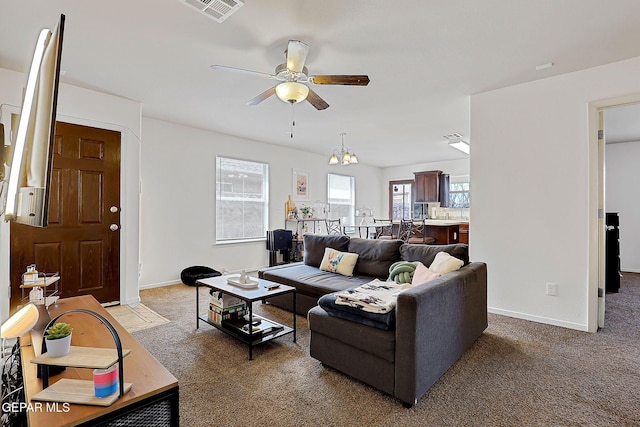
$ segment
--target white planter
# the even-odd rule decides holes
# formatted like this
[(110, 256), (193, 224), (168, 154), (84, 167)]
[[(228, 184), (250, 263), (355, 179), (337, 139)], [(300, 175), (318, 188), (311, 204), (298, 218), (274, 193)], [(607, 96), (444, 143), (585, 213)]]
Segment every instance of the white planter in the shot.
[(63, 338), (51, 340), (45, 338), (48, 356), (53, 358), (58, 357), (64, 356), (68, 353), (70, 349), (71, 339), (71, 335)]

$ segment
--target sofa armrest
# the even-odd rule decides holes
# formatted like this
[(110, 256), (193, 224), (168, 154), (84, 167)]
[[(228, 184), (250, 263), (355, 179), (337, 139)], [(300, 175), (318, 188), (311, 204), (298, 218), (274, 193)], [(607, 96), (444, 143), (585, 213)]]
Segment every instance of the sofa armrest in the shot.
[(402, 292), (398, 297), (396, 309), (396, 343), (395, 396), (411, 406), (457, 361), (467, 348), (471, 346), (487, 327), (487, 269), (485, 263), (473, 262), (457, 271), (453, 272), (427, 283)]

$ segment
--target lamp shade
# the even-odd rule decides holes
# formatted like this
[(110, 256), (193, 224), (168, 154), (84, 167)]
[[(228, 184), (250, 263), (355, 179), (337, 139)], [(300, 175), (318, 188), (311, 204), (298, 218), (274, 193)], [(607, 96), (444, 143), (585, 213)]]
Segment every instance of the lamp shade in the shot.
[(305, 85), (301, 83), (295, 82), (284, 82), (277, 85), (275, 89), (276, 90), (276, 94), (280, 100), (290, 103), (297, 103), (305, 100), (309, 92), (309, 88)]
[(31, 303), (23, 307), (12, 316), (1, 326), (0, 333), (0, 338), (16, 338), (22, 336), (33, 328), (37, 322), (39, 317), (39, 313), (37, 307)]
[(329, 164), (332, 165), (337, 165), (339, 162), (337, 155), (334, 153), (331, 157), (329, 161)]
[(343, 153), (342, 160), (342, 164), (345, 165), (351, 163), (351, 154), (347, 151)]

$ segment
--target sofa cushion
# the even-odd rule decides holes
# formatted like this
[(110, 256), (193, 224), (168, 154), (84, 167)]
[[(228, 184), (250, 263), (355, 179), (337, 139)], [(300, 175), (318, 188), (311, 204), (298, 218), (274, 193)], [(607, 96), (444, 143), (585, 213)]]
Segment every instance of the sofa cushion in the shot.
[(439, 273), (443, 275), (457, 270), (463, 266), (464, 262), (461, 260), (452, 256), (446, 252), (438, 252), (435, 257), (433, 263), (429, 266), (429, 270)]
[(402, 260), (409, 261), (419, 261), (428, 267), (432, 264), (438, 252), (444, 251), (457, 258), (463, 261), (465, 265), (469, 263), (468, 252), (468, 245), (464, 244), (436, 245), (414, 244), (402, 244), (400, 248), (400, 252)]
[(261, 275), (264, 279), (295, 287), (298, 294), (306, 295), (312, 297), (319, 298), (323, 295), (357, 286), (371, 281), (371, 277), (367, 276), (344, 276), (334, 273), (318, 270), (320, 269), (300, 263), (287, 265), (285, 269), (276, 267), (264, 270)]
[(376, 313), (368, 312), (352, 306), (336, 304), (336, 294), (328, 294), (321, 297), (318, 301), (318, 305), (324, 309), (329, 315), (343, 319), (359, 323), (379, 329), (386, 330), (390, 330), (394, 328), (395, 324), (395, 310), (385, 313)]
[(327, 247), (325, 250), (324, 256), (320, 265), (320, 270), (336, 273), (346, 276), (352, 276), (358, 258), (358, 254), (347, 252), (341, 252)]
[(429, 281), (441, 276), (441, 274), (437, 272), (431, 270), (423, 264), (421, 262), (417, 262), (416, 268), (413, 275), (412, 280), (412, 285), (418, 285), (423, 284)]
[(303, 238), (304, 248), (304, 263), (310, 266), (319, 267), (324, 256), (325, 248), (332, 248), (342, 252), (348, 251), (349, 237), (344, 235), (326, 235), (304, 234)]
[(359, 255), (355, 268), (355, 273), (385, 279), (388, 275), (391, 264), (400, 260), (400, 248), (403, 243), (401, 240), (391, 240), (351, 238), (348, 243), (348, 251)]

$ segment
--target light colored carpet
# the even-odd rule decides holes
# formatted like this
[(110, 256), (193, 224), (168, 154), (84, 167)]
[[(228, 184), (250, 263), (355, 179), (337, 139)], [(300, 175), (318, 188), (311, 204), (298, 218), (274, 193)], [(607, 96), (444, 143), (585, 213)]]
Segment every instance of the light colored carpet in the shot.
[[(195, 329), (195, 289), (184, 284), (141, 291), (141, 297), (146, 305), (169, 319), (171, 323), (133, 333), (135, 337), (179, 379), (181, 426), (479, 426), (640, 426), (640, 274), (625, 275), (619, 294), (607, 294), (607, 328), (594, 334), (490, 314), (488, 329), (449, 371), (412, 408), (407, 409), (395, 399), (323, 365), (309, 356), (309, 333), (306, 318), (298, 316), (298, 342), (293, 344), (290, 335), (256, 348), (254, 361), (247, 360), (247, 347), (205, 323)], [(271, 306), (256, 303), (254, 311), (288, 325), (292, 314)], [(207, 301), (206, 289), (201, 289), (201, 300), (203, 310)]]

